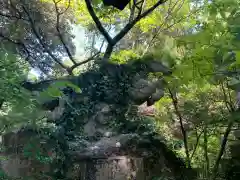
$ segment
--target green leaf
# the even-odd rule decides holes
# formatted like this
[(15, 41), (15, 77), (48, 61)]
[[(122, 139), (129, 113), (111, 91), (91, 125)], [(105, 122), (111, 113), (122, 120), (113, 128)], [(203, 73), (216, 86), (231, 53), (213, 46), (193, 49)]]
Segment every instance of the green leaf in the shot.
[(235, 51), (236, 57), (236, 63), (239, 64), (240, 64), (240, 51)]
[(96, 5), (100, 4), (101, 2), (102, 4), (102, 0), (93, 0), (92, 3)]
[(50, 87), (52, 87), (62, 89), (67, 87), (67, 85), (68, 81), (57, 81), (53, 83)]
[(51, 87), (47, 89), (47, 93), (52, 97), (61, 97), (62, 96), (62, 92), (57, 88), (53, 87)]
[(81, 93), (81, 89), (76, 85), (69, 81), (59, 81), (57, 82), (56, 82), (50, 87), (55, 88), (62, 89), (67, 87), (71, 87), (75, 92), (80, 93)]
[(72, 88), (75, 92), (80, 93), (82, 92), (80, 88), (76, 85), (74, 84), (69, 81), (67, 82), (66, 83), (67, 86)]

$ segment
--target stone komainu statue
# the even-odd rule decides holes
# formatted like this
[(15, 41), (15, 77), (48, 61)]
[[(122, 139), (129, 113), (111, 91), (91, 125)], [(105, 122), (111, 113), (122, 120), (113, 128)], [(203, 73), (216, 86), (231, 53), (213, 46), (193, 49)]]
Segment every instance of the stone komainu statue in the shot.
[[(102, 127), (114, 121), (117, 123), (126, 124), (126, 114), (132, 105), (140, 105), (146, 102), (149, 107), (164, 96), (164, 75), (171, 75), (171, 71), (159, 61), (149, 57), (139, 60), (132, 60), (125, 64), (115, 64), (111, 62), (104, 62), (97, 65), (90, 69), (86, 72), (74, 77), (70, 76), (59, 79), (49, 80), (34, 83), (24, 82), (23, 87), (31, 91), (43, 91), (58, 82), (68, 81), (81, 89), (81, 93), (75, 92), (74, 89), (67, 87), (62, 88), (61, 91), (67, 96), (67, 102), (58, 97), (52, 97), (43, 101), (40, 105), (45, 109), (55, 112), (59, 112), (59, 105), (63, 106), (68, 108), (61, 108), (60, 113), (53, 118), (57, 125), (62, 124), (66, 129), (67, 125), (71, 131), (80, 127), (84, 127), (87, 136), (99, 136), (96, 128), (97, 124)], [(161, 77), (155, 79), (149, 78), (149, 73), (162, 73)], [(101, 135), (105, 129), (101, 128)]]
[[(63, 110), (58, 117), (53, 118), (55, 123), (61, 129), (56, 133), (57, 141), (64, 150), (65, 156), (69, 158), (69, 150), (75, 149), (71, 154), (78, 153), (77, 148), (80, 148), (81, 157), (110, 156), (115, 153), (125, 155), (133, 150), (132, 154), (138, 154), (135, 150), (139, 150), (145, 147), (150, 153), (151, 158), (157, 160), (161, 156), (166, 157), (166, 161), (170, 164), (169, 167), (178, 174), (182, 174), (184, 167), (184, 163), (177, 159), (173, 152), (169, 151), (161, 140), (156, 140), (151, 137), (155, 135), (144, 135), (136, 131), (136, 125), (139, 125), (139, 121), (130, 122), (126, 117), (126, 114), (132, 105), (140, 105), (144, 103), (150, 106), (163, 97), (164, 93), (164, 76), (171, 74), (171, 71), (160, 62), (152, 58), (146, 58), (142, 60), (134, 60), (130, 61), (126, 64), (116, 64), (109, 62), (105, 62), (98, 64), (86, 72), (74, 77), (70, 76), (58, 79), (42, 81), (37, 83), (24, 82), (23, 87), (31, 91), (35, 91), (40, 92), (46, 90), (53, 85), (58, 83), (66, 81), (70, 82), (81, 89), (81, 92), (76, 92), (72, 87), (62, 87), (61, 90), (68, 100), (64, 100), (60, 97), (51, 97), (40, 103), (40, 107), (54, 112), (59, 106), (63, 106)], [(78, 142), (77, 137), (81, 127), (85, 137), (84, 141), (87, 144), (74, 146)], [(154, 79), (149, 76), (150, 73), (161, 73), (162, 75)], [(122, 124), (117, 126), (117, 130), (112, 128), (112, 122)], [(145, 154), (145, 150), (138, 153), (140, 157), (142, 153)], [(116, 142), (119, 142), (120, 146), (116, 146)], [(140, 141), (145, 143), (138, 145)], [(144, 129), (142, 130), (146, 132), (151, 132)], [(71, 133), (76, 138), (72, 138)], [(153, 169), (151, 166), (147, 169)], [(73, 146), (75, 148), (67, 148)], [(155, 156), (159, 153), (159, 157)]]
[[(134, 104), (139, 105), (145, 102), (150, 106), (160, 99), (163, 95), (164, 81), (163, 77), (154, 80), (149, 78), (149, 73), (161, 73), (164, 75), (170, 75), (171, 71), (159, 61), (151, 59), (146, 59), (144, 60), (137, 60), (131, 61), (126, 64), (116, 64), (109, 62), (105, 62), (101, 64), (98, 68), (94, 68), (78, 76), (74, 77), (65, 77), (60, 79), (48, 80), (37, 83), (24, 82), (23, 87), (31, 91), (42, 91), (47, 89), (51, 85), (57, 82), (65, 81), (69, 81), (75, 85), (81, 88), (82, 93), (76, 93), (73, 89), (69, 88), (63, 88), (62, 91), (70, 97), (75, 99), (79, 103), (86, 103), (87, 101), (96, 102), (100, 102), (110, 104), (116, 104), (126, 106), (130, 104)], [(55, 98), (45, 102), (41, 105), (47, 109), (52, 110), (59, 105), (59, 98)]]

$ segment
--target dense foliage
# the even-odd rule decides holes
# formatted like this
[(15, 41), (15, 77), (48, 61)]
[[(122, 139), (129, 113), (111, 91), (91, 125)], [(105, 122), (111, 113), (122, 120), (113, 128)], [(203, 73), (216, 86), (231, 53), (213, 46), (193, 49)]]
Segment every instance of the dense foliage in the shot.
[[(73, 91), (81, 94), (85, 87), (90, 94), (95, 87), (100, 88), (105, 99), (110, 101), (113, 99), (118, 102), (106, 102), (114, 105), (119, 104), (127, 108), (131, 103), (121, 94), (133, 80), (126, 79), (122, 80), (110, 79), (109, 87), (101, 88), (101, 82), (106, 86), (106, 81), (100, 81), (95, 80), (80, 87), (68, 82), (55, 85), (37, 97), (22, 87), (22, 81), (42, 82), (47, 79), (63, 78), (67, 75), (78, 77), (87, 72), (101, 73), (108, 77), (110, 72), (105, 69), (97, 68), (101, 63), (110, 61), (115, 63), (126, 64), (133, 60), (145, 61), (146, 54), (151, 54), (151, 58), (157, 59), (171, 70), (171, 74), (164, 78), (165, 84), (164, 89), (165, 95), (155, 105), (155, 112), (154, 117), (148, 118), (138, 114), (134, 108), (130, 109), (127, 123), (116, 119), (110, 119), (107, 123), (125, 133), (134, 133), (153, 134), (157, 133), (164, 137), (168, 147), (176, 152), (178, 156), (184, 159), (186, 167), (198, 169), (200, 179), (233, 179), (239, 159), (232, 151), (233, 147), (239, 147), (238, 137), (236, 135), (239, 125), (240, 78), (239, 74), (240, 56), (240, 30), (239, 26), (240, 16), (240, 0), (218, 0), (212, 1), (180, 0), (138, 0), (136, 4), (131, 0), (124, 10), (120, 11), (111, 6), (106, 6), (99, 0), (81, 0), (77, 1), (73, 0), (18, 0), (1, 0), (0, 5), (0, 59), (0, 79), (0, 130), (2, 134), (25, 125), (30, 125), (36, 127), (47, 127), (50, 137), (57, 128), (50, 123), (45, 111), (41, 109), (40, 104), (46, 99), (60, 98), (68, 104), (64, 113), (69, 116), (60, 117), (69, 121), (61, 121), (65, 125), (77, 126), (77, 134), (81, 136), (83, 125), (72, 123), (72, 119), (82, 116), (78, 114), (79, 109), (88, 109), (80, 113), (94, 114), (96, 110), (92, 104), (97, 103), (92, 98), (81, 104), (76, 104), (75, 100), (68, 97), (61, 90), (67, 86), (73, 89)], [(132, 63), (132, 71), (121, 72), (125, 78), (142, 72), (134, 66), (138, 63)], [(162, 73), (147, 73), (149, 79), (162, 78)], [(225, 166), (226, 162), (230, 162), (235, 168)], [(58, 144), (61, 148), (66, 142)], [(123, 86), (119, 86), (120, 81)], [(114, 107), (116, 111), (119, 107)]]

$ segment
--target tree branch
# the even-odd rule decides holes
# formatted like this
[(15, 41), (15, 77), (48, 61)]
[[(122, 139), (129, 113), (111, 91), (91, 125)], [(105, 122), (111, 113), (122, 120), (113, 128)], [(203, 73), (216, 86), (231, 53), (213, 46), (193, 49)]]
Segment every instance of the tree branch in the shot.
[[(147, 53), (148, 49), (154, 44), (154, 41), (160, 33), (166, 31), (179, 23), (183, 20), (189, 17), (194, 13), (198, 12), (199, 11), (194, 11), (189, 13), (188, 15), (181, 18), (177, 21), (167, 26), (166, 28), (162, 29), (161, 29), (167, 21), (168, 19), (169, 21), (169, 17), (171, 13), (172, 13), (178, 2), (177, 0), (176, 3), (171, 7), (169, 6), (169, 11), (168, 9), (167, 17), (166, 17), (164, 22), (159, 26), (156, 32), (153, 37), (152, 37), (145, 50), (143, 54), (143, 55)], [(182, 8), (183, 2), (179, 8), (178, 6), (178, 10), (180, 10), (181, 6)], [(172, 4), (168, 4), (170, 5)]]
[(142, 55), (145, 55), (149, 49), (154, 43), (153, 43), (154, 41), (162, 30), (161, 29), (164, 25), (169, 19), (170, 15), (177, 4), (178, 2), (177, 0), (173, 6), (170, 5), (172, 5), (172, 1), (171, 0), (168, 7), (167, 16), (165, 17), (165, 21), (161, 23), (161, 24), (157, 29), (155, 33), (149, 42), (146, 48), (145, 49), (145, 50)]
[(98, 52), (94, 54), (90, 57), (83, 61), (75, 64), (71, 67), (71, 71), (72, 71), (79, 66), (80, 66), (89, 62), (93, 60), (97, 57), (99, 57), (97, 56), (101, 53), (103, 45), (104, 45), (105, 40), (103, 40), (99, 50)]
[(141, 14), (145, 5), (146, 0), (141, 0), (143, 1), (139, 1), (136, 6), (139, 4), (140, 4), (140, 7), (138, 8), (139, 12), (139, 16)]
[(196, 137), (197, 137), (196, 141), (193, 152), (192, 153), (190, 157), (190, 162), (191, 162), (194, 155), (197, 149), (199, 142), (200, 139), (203, 132), (202, 130), (198, 135), (197, 133), (197, 129), (196, 131)]
[(224, 83), (222, 82), (221, 81), (220, 86), (221, 87), (224, 97), (224, 101), (225, 105), (227, 108), (229, 112), (234, 112), (235, 110), (231, 103), (228, 101), (228, 97), (226, 91), (224, 87)]
[(86, 5), (89, 12), (98, 29), (105, 38), (107, 40), (108, 44), (106, 51), (104, 55), (103, 60), (108, 60), (110, 57), (113, 50), (113, 47), (128, 33), (137, 22), (143, 18), (144, 18), (157, 8), (160, 5), (166, 2), (168, 0), (160, 0), (156, 3), (150, 8), (144, 12), (143, 13), (139, 13), (138, 16), (127, 24), (114, 38), (111, 38), (107, 31), (105, 29), (102, 25), (99, 19), (96, 15), (93, 8), (91, 3), (90, 0), (85, 0)]
[(143, 13), (138, 15), (135, 19), (130, 22), (112, 39), (111, 45), (110, 42), (107, 47), (106, 51), (104, 55), (103, 60), (107, 61), (110, 57), (113, 50), (113, 48), (127, 33), (133, 28), (135, 24), (143, 18), (144, 18), (157, 8), (160, 5), (166, 2), (168, 0), (159, 0), (157, 3)]
[(221, 147), (220, 148), (217, 158), (217, 159), (213, 168), (213, 173), (212, 180), (215, 180), (217, 177), (219, 165), (221, 160), (227, 144), (229, 134), (230, 134), (232, 127), (234, 123), (235, 122), (231, 119), (230, 119), (226, 130), (224, 134), (224, 135)]
[(91, 61), (95, 59), (100, 53), (101, 52), (97, 52), (97, 53), (83, 61), (75, 64), (70, 68), (72, 72), (75, 68), (76, 68)]
[[(27, 54), (27, 58), (26, 56), (25, 59), (29, 64), (30, 66), (34, 68), (36, 66), (33, 66), (32, 61), (31, 63), (30, 58), (34, 59), (34, 58), (31, 54), (31, 53), (28, 49), (24, 43), (19, 40), (15, 40), (11, 39), (10, 38), (5, 36), (1, 33), (0, 34), (0, 38), (2, 38), (2, 39), (7, 41), (19, 47), (20, 48), (24, 49), (22, 50)], [(44, 62), (43, 63), (47, 65), (47, 66), (52, 68), (52, 65), (48, 64)], [(38, 64), (38, 68), (42, 71), (43, 71), (39, 65)]]
[(113, 44), (113, 40), (105, 29), (102, 25), (99, 19), (96, 15), (93, 8), (91, 3), (90, 0), (85, 0), (85, 1), (88, 11), (96, 25), (98, 29), (107, 41), (107, 42), (113, 46), (114, 46)]
[(189, 154), (188, 143), (187, 138), (187, 134), (183, 124), (183, 118), (178, 108), (178, 101), (176, 97), (175, 97), (170, 89), (168, 89), (170, 96), (171, 97), (173, 106), (174, 106), (175, 112), (179, 120), (180, 125), (182, 134), (183, 134), (185, 151), (186, 155), (186, 161), (188, 168), (191, 168), (190, 158)]
[(68, 5), (64, 11), (63, 12), (59, 12), (58, 4), (59, 0), (58, 2), (55, 0), (53, 0), (55, 6), (55, 10), (57, 15), (56, 20), (57, 20), (56, 25), (56, 29), (58, 33), (59, 38), (62, 43), (64, 48), (68, 55), (70, 59), (73, 63), (73, 64), (77, 64), (74, 57), (73, 56), (69, 49), (64, 41), (64, 39), (61, 33), (59, 25), (60, 23), (60, 16), (63, 14), (69, 9), (70, 5), (70, 0), (68, 1)]
[(230, 93), (231, 90), (229, 88), (229, 84), (230, 83), (226, 82), (227, 90), (229, 101), (231, 109), (235, 109), (235, 108), (231, 95), (231, 91)]
[(28, 18), (28, 20), (30, 24), (32, 30), (34, 34), (38, 40), (40, 44), (43, 48), (56, 63), (57, 63), (70, 74), (72, 75), (70, 69), (70, 68), (65, 65), (59, 60), (57, 59), (59, 58), (56, 58), (45, 44), (42, 39), (38, 33), (34, 23), (34, 21), (31, 16), (27, 9), (25, 7), (23, 2), (22, 5), (23, 10), (26, 14)]
[(132, 6), (131, 4), (131, 0), (129, 4), (130, 8), (129, 6), (130, 12), (129, 21), (130, 23), (133, 19), (135, 14), (135, 6), (134, 2)]
[[(232, 126), (234, 125), (234, 118), (232, 117), (230, 117), (226, 130), (224, 134), (222, 143), (218, 154), (217, 159), (213, 168), (212, 180), (215, 180), (217, 177), (219, 165), (225, 150), (227, 144), (228, 138), (229, 135), (232, 130)], [(221, 85), (222, 91), (224, 95), (224, 101), (227, 108), (230, 114), (234, 114), (236, 111), (235, 109), (230, 106), (229, 107), (229, 102), (228, 102), (226, 93), (222, 82)], [(239, 111), (239, 110), (240, 109), (236, 110)]]
[(209, 164), (208, 149), (208, 138), (207, 134), (208, 136), (208, 131), (206, 122), (204, 122), (204, 152), (206, 163), (206, 177), (209, 177), (209, 172), (210, 168)]
[(157, 3), (143, 13), (139, 15), (132, 21), (127, 24), (113, 39), (113, 45), (114, 45), (124, 37), (132, 28), (135, 24), (143, 18), (144, 18), (157, 8), (159, 6), (167, 1), (168, 0), (159, 0)]
[(1, 33), (0, 32), (0, 37), (4, 40), (5, 40), (11, 43), (17, 45), (15, 46), (19, 46), (24, 49), (24, 50), (27, 54), (28, 57), (31, 56), (30, 52), (29, 51), (25, 45), (24, 43), (19, 40), (15, 40), (11, 39), (10, 38), (5, 36)]
[(108, 61), (113, 51), (113, 47), (115, 47), (109, 44), (108, 45), (105, 52), (103, 57), (103, 61)]
[(166, 0), (159, 0), (158, 2), (146, 11), (144, 13), (140, 14), (138, 18), (139, 20), (146, 17), (148, 15), (153, 11), (159, 6), (164, 3), (168, 1)]
[[(9, 4), (11, 8), (15, 11), (15, 15), (11, 14), (6, 14), (2, 12), (0, 12), (0, 16), (1, 16), (11, 19), (13, 18), (14, 19), (28, 21), (28, 20), (23, 17), (22, 16), (21, 12), (14, 6), (17, 6), (13, 4), (12, 0), (9, 0)], [(9, 9), (10, 11), (10, 8)]]

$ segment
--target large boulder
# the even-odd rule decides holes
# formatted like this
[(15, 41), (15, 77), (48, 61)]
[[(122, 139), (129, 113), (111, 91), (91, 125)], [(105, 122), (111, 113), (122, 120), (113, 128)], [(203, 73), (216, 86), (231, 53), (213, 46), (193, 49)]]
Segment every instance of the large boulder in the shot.
[[(74, 154), (69, 155), (69, 149), (78, 149), (71, 147), (73, 142), (75, 145), (79, 136), (82, 144), (77, 146), (82, 148), (78, 151), (78, 157), (85, 156), (89, 157), (96, 156), (113, 155), (121, 152), (124, 145), (140, 136), (152, 131), (153, 128), (148, 123), (144, 125), (142, 117), (138, 113), (137, 107), (144, 103), (149, 107), (164, 96), (164, 86), (165, 84), (164, 77), (172, 72), (159, 61), (152, 58), (146, 58), (142, 60), (134, 60), (130, 61), (126, 64), (115, 64), (111, 62), (103, 62), (76, 77), (65, 77), (60, 79), (48, 80), (36, 83), (24, 82), (22, 86), (35, 94), (37, 98), (40, 97), (39, 105), (49, 111), (52, 122), (56, 124), (56, 130), (52, 136), (58, 142), (58, 146), (62, 149), (64, 156), (63, 160)], [(57, 172), (59, 178), (65, 178), (60, 172), (66, 172), (66, 162), (59, 162), (59, 172)], [(58, 88), (59, 93), (55, 93), (61, 96), (41, 96), (42, 92), (53, 92), (54, 88)], [(81, 92), (76, 91), (76, 87), (80, 88)]]
[[(67, 175), (69, 179), (78, 178), (87, 180), (91, 176), (100, 180), (106, 180), (115, 179), (124, 180), (131, 176), (132, 178), (143, 179), (151, 179), (158, 176), (162, 177), (164, 174), (175, 179), (183, 179), (189, 176), (190, 179), (192, 179), (191, 173), (195, 172), (186, 168), (183, 161), (179, 158), (164, 144), (164, 140), (157, 134), (145, 135), (141, 135), (134, 133), (136, 134), (118, 134), (101, 138), (94, 142), (92, 142), (82, 139), (82, 137), (77, 138), (73, 141), (69, 142), (68, 158), (68, 163), (72, 165), (67, 167)], [(1, 168), (9, 177), (33, 177), (36, 179), (41, 179), (54, 169), (51, 163), (38, 162), (33, 156), (29, 157), (24, 156), (23, 147), (29, 147), (29, 141), (31, 145), (37, 145), (34, 149), (35, 151), (42, 150), (40, 151), (46, 150), (48, 156), (54, 158), (57, 154), (53, 151), (53, 147), (57, 144), (45, 137), (44, 131), (39, 131), (29, 128), (23, 128), (15, 132), (7, 133), (3, 138), (3, 143), (6, 148), (7, 146), (7, 151), (3, 154), (7, 159), (1, 161)], [(9, 147), (11, 150), (14, 143), (15, 147), (13, 150), (9, 151)], [(118, 172), (114, 172), (115, 168)]]

